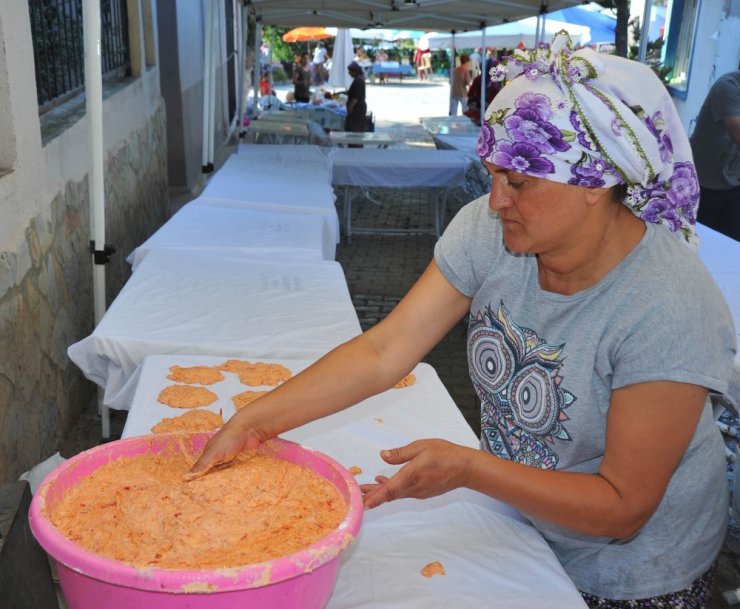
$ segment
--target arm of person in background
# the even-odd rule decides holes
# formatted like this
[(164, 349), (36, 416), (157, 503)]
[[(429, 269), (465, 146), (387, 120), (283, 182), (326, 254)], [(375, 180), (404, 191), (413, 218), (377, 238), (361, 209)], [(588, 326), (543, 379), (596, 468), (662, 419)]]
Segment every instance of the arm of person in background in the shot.
[(240, 452), (257, 448), (259, 444), (288, 430), (339, 411), (390, 388), (408, 373), (422, 358), (469, 310), (470, 299), (456, 290), (444, 277), (433, 261), (414, 286), (388, 317), (366, 332), (336, 348), (305, 370), (235, 414), (209, 442), (193, 470), (193, 474), (201, 474), (216, 465), (229, 462)]
[(728, 116), (724, 118), (724, 124), (734, 141), (737, 146), (740, 146), (740, 116)]
[(703, 408), (708, 391), (704, 387), (675, 382), (662, 381), (638, 384), (613, 391), (607, 423), (606, 451), (598, 472), (594, 474), (539, 469), (503, 459), (489, 453), (439, 440), (420, 440), (403, 447), (384, 451), (380, 454), (386, 462), (403, 466), (392, 478), (378, 476), (375, 484), (362, 485), (366, 507), (375, 507), (387, 501), (406, 497), (428, 498), (459, 487), (467, 487), (503, 501), (529, 515), (581, 533), (620, 539), (630, 538), (645, 524), (657, 507), (677, 466), (690, 442)]

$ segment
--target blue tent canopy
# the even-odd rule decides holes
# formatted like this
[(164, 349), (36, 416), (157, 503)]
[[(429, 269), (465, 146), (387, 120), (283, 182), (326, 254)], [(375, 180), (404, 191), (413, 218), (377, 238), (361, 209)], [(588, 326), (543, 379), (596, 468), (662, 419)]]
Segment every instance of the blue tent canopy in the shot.
[(584, 7), (575, 6), (548, 13), (546, 18), (569, 23), (587, 26), (590, 28), (591, 38), (589, 44), (615, 43), (615, 37), (616, 19), (602, 13), (596, 10), (591, 10)]

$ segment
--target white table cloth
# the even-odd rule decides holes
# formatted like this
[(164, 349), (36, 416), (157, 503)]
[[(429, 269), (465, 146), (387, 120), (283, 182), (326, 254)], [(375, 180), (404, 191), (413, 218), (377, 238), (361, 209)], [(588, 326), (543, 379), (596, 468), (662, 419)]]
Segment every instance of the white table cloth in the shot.
[[(193, 203), (211, 205), (244, 207), (272, 211), (319, 215), (323, 217), (334, 238), (335, 243), (339, 243), (339, 221), (334, 202), (335, 196), (331, 181), (331, 169), (326, 155), (316, 151), (317, 147), (303, 146), (308, 149), (307, 154), (296, 153), (295, 147), (285, 146), (286, 151), (276, 151), (274, 146), (243, 146), (238, 154), (233, 154), (209, 180), (203, 192)], [(253, 149), (267, 148), (263, 155)]]
[(333, 185), (344, 187), (343, 216), (345, 234), (349, 240), (353, 233), (395, 233), (422, 232), (418, 229), (352, 227), (352, 203), (351, 188), (367, 189), (373, 187), (396, 188), (433, 188), (431, 199), (433, 218), (431, 232), (439, 239), (448, 191), (457, 187), (466, 187), (471, 163), (470, 157), (465, 153), (453, 150), (419, 149), (335, 149), (328, 154), (332, 164)]
[(284, 167), (288, 167), (295, 162), (299, 164), (310, 163), (321, 165), (330, 172), (331, 167), (326, 154), (321, 147), (313, 145), (293, 145), (289, 144), (277, 145), (264, 144), (260, 145), (252, 144), (241, 144), (229, 158), (227, 162), (231, 164), (250, 161), (254, 159), (274, 161)]
[(448, 149), (457, 150), (475, 155), (477, 159), (476, 149), (478, 140), (477, 134), (472, 134), (470, 135), (434, 135), (433, 139), (438, 149)]
[(428, 149), (390, 149), (332, 149), (329, 155), (332, 165), (332, 181), (334, 185), (349, 186), (406, 188), (435, 187), (453, 188), (464, 185), (467, 170), (470, 163), (469, 157), (459, 151)]
[(421, 117), (420, 122), (425, 129), (432, 135), (477, 135), (481, 129), (466, 116), (441, 116), (439, 117)]
[[(460, 489), (426, 501), (400, 500), (366, 512), (360, 535), (343, 556), (339, 577), (326, 609), (410, 609), (487, 607), (493, 609), (578, 609), (586, 606), (541, 535), (508, 506), (468, 490)], [(418, 380), (409, 388), (389, 390), (350, 409), (286, 433), (283, 437), (326, 453), (347, 467), (358, 465), (362, 470), (358, 482), (371, 482), (376, 474), (390, 475), (397, 469), (386, 464), (379, 458), (380, 449), (400, 446), (419, 438), (441, 437), (473, 448), (479, 444), (431, 366), (421, 364), (413, 371)], [(161, 388), (172, 383), (165, 378), (171, 365), (212, 365), (225, 358), (176, 356), (151, 356), (145, 359), (123, 437), (146, 433), (163, 416), (177, 416), (183, 412), (155, 403)], [(251, 388), (241, 385), (234, 375), (226, 372), (227, 380), (208, 387), (220, 396), (219, 402), (207, 408), (215, 412), (221, 408), (226, 419), (234, 412), (230, 396)], [(447, 575), (427, 579), (419, 573), (424, 565), (436, 559), (442, 562)], [(297, 373), (307, 362), (272, 359)]]
[(150, 250), (158, 248), (206, 251), (243, 256), (263, 255), (281, 259), (288, 258), (304, 260), (334, 260), (336, 247), (333, 234), (319, 215), (277, 213), (245, 208), (206, 206), (186, 204), (150, 237), (126, 258), (134, 272)]
[(729, 391), (730, 397), (740, 411), (740, 242), (701, 224), (697, 224), (697, 231), (700, 241), (698, 253), (700, 258), (707, 267), (724, 295), (733, 317), (737, 339), (738, 352), (735, 359), (735, 374)]
[(317, 358), (332, 348), (359, 334), (361, 330), (340, 264), (333, 262), (283, 262), (260, 259), (239, 259), (221, 254), (157, 249), (150, 252), (123, 288), (91, 335), (69, 347), (67, 354), (89, 379), (105, 389), (104, 404), (115, 409), (125, 408), (132, 389), (128, 382), (145, 355), (157, 353), (188, 353), (262, 357)]

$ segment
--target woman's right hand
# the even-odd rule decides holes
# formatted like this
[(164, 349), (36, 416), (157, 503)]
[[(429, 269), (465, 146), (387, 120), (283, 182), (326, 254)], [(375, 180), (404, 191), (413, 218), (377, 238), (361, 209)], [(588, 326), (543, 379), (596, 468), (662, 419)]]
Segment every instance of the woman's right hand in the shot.
[(237, 415), (228, 422), (224, 426), (206, 445), (200, 457), (191, 470), (191, 477), (200, 477), (217, 466), (229, 463), (239, 454), (243, 452), (255, 451), (261, 443), (269, 439), (269, 435), (262, 430), (255, 424), (243, 423)]

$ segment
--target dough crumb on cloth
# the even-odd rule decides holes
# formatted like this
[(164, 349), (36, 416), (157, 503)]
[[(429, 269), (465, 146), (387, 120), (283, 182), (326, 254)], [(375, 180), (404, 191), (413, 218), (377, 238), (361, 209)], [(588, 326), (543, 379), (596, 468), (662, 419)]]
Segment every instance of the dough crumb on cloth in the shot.
[(429, 563), (422, 568), (421, 573), (424, 577), (430, 578), (436, 575), (445, 575), (445, 571), (443, 566), (441, 562), (437, 561), (434, 561)]
[(393, 388), (403, 388), (411, 386), (415, 382), (416, 378), (413, 373), (409, 373), (409, 374), (399, 381)]
[(179, 382), (191, 384), (211, 385), (224, 380), (224, 376), (218, 368), (211, 366), (202, 366), (182, 367), (174, 365), (170, 367), (170, 373), (167, 377), (167, 379)]
[(164, 388), (160, 393), (158, 397), (159, 402), (175, 408), (195, 408), (201, 406), (207, 406), (217, 401), (218, 397), (215, 393), (203, 387), (184, 385), (173, 385)]
[(236, 395), (231, 398), (233, 402), (237, 411), (247, 406), (260, 397), (270, 392), (269, 390), (265, 391), (246, 391), (242, 393)]
[(362, 469), (358, 466), (355, 465), (348, 468), (348, 471), (354, 476), (358, 475), (362, 473)]
[(236, 461), (227, 468), (213, 470), (206, 476), (190, 482), (183, 481), (195, 454), (185, 455), (174, 447), (161, 453), (123, 457), (106, 464), (81, 479), (50, 507), (49, 518), (62, 534), (87, 550), (140, 568), (155, 567), (171, 569), (227, 569), (271, 560), (306, 548), (337, 528), (347, 514), (348, 504), (331, 483), (306, 467), (265, 455), (256, 455), (245, 461)]
[(151, 428), (152, 434), (164, 433), (178, 431), (209, 431), (218, 429), (224, 425), (224, 420), (221, 412), (217, 414), (207, 410), (190, 410), (179, 416), (170, 418), (164, 418), (158, 423)]
[(237, 373), (241, 383), (245, 385), (256, 387), (261, 386), (275, 386), (287, 380), (292, 376), (292, 372), (284, 366), (279, 364), (260, 362), (254, 363), (242, 360), (231, 359), (217, 367), (221, 370)]

